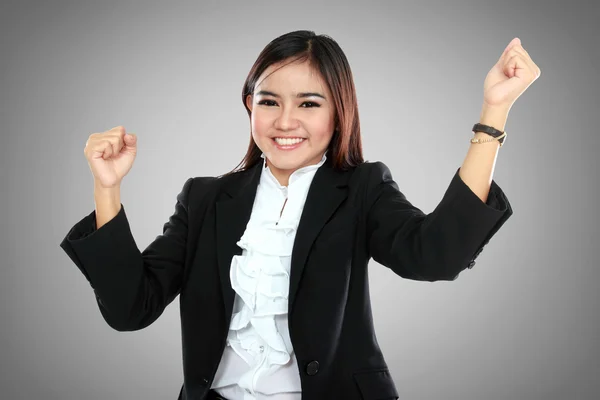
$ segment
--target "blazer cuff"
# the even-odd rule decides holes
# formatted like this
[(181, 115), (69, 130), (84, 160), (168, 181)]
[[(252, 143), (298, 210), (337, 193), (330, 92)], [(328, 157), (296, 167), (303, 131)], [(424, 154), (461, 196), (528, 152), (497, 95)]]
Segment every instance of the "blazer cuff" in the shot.
[[(456, 217), (462, 222), (473, 226), (470, 229), (473, 233), (480, 232), (482, 240), (478, 246), (470, 251), (472, 255), (466, 267), (471, 268), (475, 265), (475, 260), (482, 251), (484, 247), (506, 221), (513, 213), (511, 205), (507, 197), (504, 192), (494, 179), (492, 180), (487, 200), (483, 202), (462, 179), (459, 174), (460, 166), (456, 171), (443, 197), (449, 201), (444, 201), (440, 204), (450, 204), (457, 215)], [(478, 237), (476, 233), (474, 237)]]
[(60, 246), (83, 274), (92, 287), (95, 287), (94, 273), (93, 268), (86, 269), (84, 266), (102, 265), (102, 260), (106, 259), (108, 254), (112, 254), (115, 250), (113, 237), (118, 236), (130, 236), (133, 241), (124, 206), (121, 202), (121, 208), (115, 217), (96, 230), (96, 214), (94, 210), (73, 225), (61, 242)]

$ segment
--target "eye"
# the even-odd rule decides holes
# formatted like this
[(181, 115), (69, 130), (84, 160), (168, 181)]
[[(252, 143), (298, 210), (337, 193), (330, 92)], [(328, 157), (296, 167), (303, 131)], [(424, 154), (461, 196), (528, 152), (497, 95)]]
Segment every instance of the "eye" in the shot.
[[(307, 108), (320, 107), (320, 104), (313, 102), (308, 101), (301, 104), (301, 105), (302, 108)], [(270, 106), (275, 104), (276, 103), (272, 100), (262, 100), (257, 103), (257, 104), (262, 105)], [(307, 107), (303, 107), (302, 106), (304, 106), (305, 105), (311, 105)]]
[(320, 104), (312, 102), (305, 102), (301, 105), (307, 104), (311, 104), (313, 106), (309, 107), (303, 107), (306, 108), (320, 107)]
[(256, 104), (261, 104), (268, 105), (265, 103), (274, 103), (274, 101), (270, 100), (262, 100), (260, 101)]

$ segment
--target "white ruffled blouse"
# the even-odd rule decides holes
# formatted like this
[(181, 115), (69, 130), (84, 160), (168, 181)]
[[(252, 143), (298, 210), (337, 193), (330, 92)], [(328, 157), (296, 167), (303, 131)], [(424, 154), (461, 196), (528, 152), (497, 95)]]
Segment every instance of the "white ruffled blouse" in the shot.
[(287, 186), (281, 186), (267, 165), (263, 153), (263, 165), (251, 216), (244, 233), (237, 243), (243, 250), (241, 255), (237, 255), (232, 258), (230, 273), (231, 284), (236, 293), (226, 347), (211, 387), (225, 397), (234, 400), (301, 400), (301, 391), (299, 371), (289, 335), (287, 315), (291, 256), (296, 232), (311, 182), (317, 170), (326, 160), (325, 153), (319, 163), (298, 169), (291, 174)]

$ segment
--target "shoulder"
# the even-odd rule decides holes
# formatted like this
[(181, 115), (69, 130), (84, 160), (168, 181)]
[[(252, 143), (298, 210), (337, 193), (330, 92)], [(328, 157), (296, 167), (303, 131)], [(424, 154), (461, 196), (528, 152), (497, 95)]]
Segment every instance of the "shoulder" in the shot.
[(188, 178), (184, 185), (184, 189), (188, 191), (190, 197), (194, 198), (203, 197), (215, 198), (219, 196), (223, 189), (229, 187), (245, 184), (250, 177), (252, 171), (249, 168), (248, 170), (238, 171), (218, 176), (196, 176)]
[(390, 185), (394, 190), (398, 188), (392, 177), (391, 171), (385, 163), (381, 161), (366, 161), (354, 167), (348, 182), (351, 193), (353, 193), (367, 209), (369, 205), (373, 203), (375, 199), (379, 197), (381, 192), (388, 190)]
[(383, 161), (365, 161), (365, 162), (356, 167), (354, 175), (356, 175), (356, 179), (367, 185), (367, 188), (372, 188), (380, 184), (393, 181), (392, 174), (388, 166)]
[(394, 180), (390, 169), (383, 161), (367, 161), (356, 168), (355, 175), (357, 175), (356, 182), (358, 182), (358, 192), (363, 196), (363, 206), (365, 210), (370, 210), (373, 204), (383, 195), (388, 194), (393, 196), (397, 196), (399, 192), (398, 184)]
[(210, 192), (216, 178), (208, 176), (198, 176), (194, 177), (188, 177), (183, 184), (181, 189), (177, 196), (177, 201), (183, 205), (187, 209), (189, 204), (196, 204), (198, 197), (205, 197), (206, 193)]

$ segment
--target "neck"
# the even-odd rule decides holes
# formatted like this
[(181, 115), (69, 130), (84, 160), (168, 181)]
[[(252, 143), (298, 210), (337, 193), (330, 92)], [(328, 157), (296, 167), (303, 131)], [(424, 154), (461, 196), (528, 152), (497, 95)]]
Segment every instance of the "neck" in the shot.
[(289, 180), (290, 175), (294, 172), (293, 171), (285, 170), (281, 170), (275, 167), (271, 166), (267, 159), (265, 159), (265, 164), (269, 167), (271, 172), (275, 178), (276, 178), (280, 185), (284, 186), (288, 186)]

